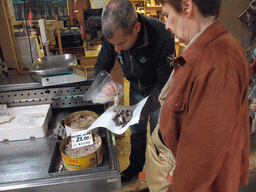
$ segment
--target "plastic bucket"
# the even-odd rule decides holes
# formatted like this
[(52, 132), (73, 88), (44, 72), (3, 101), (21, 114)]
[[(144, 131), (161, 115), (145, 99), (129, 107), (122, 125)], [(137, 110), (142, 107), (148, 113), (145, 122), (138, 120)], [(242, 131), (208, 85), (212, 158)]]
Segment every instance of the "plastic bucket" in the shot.
[(93, 135), (100, 138), (100, 144), (98, 148), (87, 155), (83, 157), (76, 158), (70, 157), (65, 154), (65, 149), (67, 144), (70, 142), (71, 136), (65, 138), (62, 142), (60, 146), (60, 149), (61, 155), (63, 159), (65, 168), (69, 171), (73, 171), (86, 169), (87, 168), (100, 166), (103, 160), (102, 141), (100, 137), (97, 134), (93, 133)]

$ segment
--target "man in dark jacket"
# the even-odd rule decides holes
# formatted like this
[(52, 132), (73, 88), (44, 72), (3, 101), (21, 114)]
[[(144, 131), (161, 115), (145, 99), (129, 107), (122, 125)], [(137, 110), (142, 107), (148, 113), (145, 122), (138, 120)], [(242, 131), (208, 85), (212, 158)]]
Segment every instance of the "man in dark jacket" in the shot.
[[(129, 181), (142, 170), (145, 162), (145, 152), (147, 141), (147, 126), (148, 116), (150, 116), (150, 131), (152, 133), (157, 123), (160, 106), (158, 99), (159, 94), (169, 77), (173, 69), (172, 60), (175, 55), (174, 39), (171, 33), (166, 30), (164, 23), (154, 18), (143, 16), (137, 13), (133, 4), (128, 0), (113, 0), (107, 4), (103, 10), (102, 17), (102, 32), (104, 36), (103, 44), (95, 66), (95, 77), (102, 69), (110, 73), (114, 65), (117, 57), (121, 66), (125, 77), (130, 83), (130, 105), (134, 105), (149, 95), (147, 102), (143, 108), (140, 121), (139, 123), (130, 127), (131, 133), (131, 145), (130, 164), (126, 170), (122, 172), (121, 177), (122, 182)], [(117, 94), (117, 87), (112, 84), (108, 90), (112, 93)]]

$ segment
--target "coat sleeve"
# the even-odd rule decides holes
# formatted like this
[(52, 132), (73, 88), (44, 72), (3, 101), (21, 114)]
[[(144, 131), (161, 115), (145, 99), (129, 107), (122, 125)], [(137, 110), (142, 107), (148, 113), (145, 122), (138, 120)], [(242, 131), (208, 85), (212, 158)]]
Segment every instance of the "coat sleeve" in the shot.
[(102, 48), (101, 49), (98, 55), (97, 60), (94, 66), (95, 72), (95, 76), (102, 70), (106, 70), (109, 74), (110, 72), (114, 66), (117, 53), (116, 53), (113, 45), (109, 43), (107, 39), (105, 38), (103, 38)]
[(224, 174), (219, 172), (226, 161), (233, 163), (235, 161), (232, 156), (228, 151), (230, 148), (237, 147), (230, 144), (232, 143), (238, 146), (241, 139), (237, 139), (237, 142), (231, 141), (239, 137), (236, 129), (241, 129), (242, 128), (236, 125), (237, 119), (241, 110), (241, 92), (239, 92), (239, 86), (233, 78), (220, 69), (212, 69), (198, 76), (195, 81), (187, 104), (188, 106), (188, 112), (181, 127), (176, 154), (176, 167), (173, 176), (173, 184), (169, 187), (168, 192), (178, 192), (191, 191), (204, 192), (208, 191), (218, 174)]

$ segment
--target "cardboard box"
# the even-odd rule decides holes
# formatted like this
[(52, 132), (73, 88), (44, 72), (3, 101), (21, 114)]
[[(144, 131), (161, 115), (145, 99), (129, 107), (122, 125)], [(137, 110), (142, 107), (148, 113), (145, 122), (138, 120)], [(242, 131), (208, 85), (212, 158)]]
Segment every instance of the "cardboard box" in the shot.
[(9, 117), (10, 116), (14, 117), (9, 122), (1, 123), (0, 126), (0, 142), (3, 141), (8, 140), (10, 141), (15, 140), (19, 140), (35, 138), (41, 138), (46, 136), (48, 129), (48, 124), (50, 120), (52, 115), (51, 106), (50, 104), (45, 104), (43, 105), (26, 106), (18, 107), (8, 108)]

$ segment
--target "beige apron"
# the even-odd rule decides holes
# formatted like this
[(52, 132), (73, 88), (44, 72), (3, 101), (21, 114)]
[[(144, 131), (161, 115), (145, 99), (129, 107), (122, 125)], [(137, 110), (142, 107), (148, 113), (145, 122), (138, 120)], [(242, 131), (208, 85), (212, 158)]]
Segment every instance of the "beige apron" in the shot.
[(175, 168), (175, 158), (171, 151), (161, 142), (158, 132), (159, 132), (159, 126), (157, 126), (152, 134), (151, 138), (149, 141), (147, 146), (146, 161), (144, 169), (146, 177), (146, 180), (150, 191), (153, 192), (166, 192), (171, 183), (172, 179), (172, 175)]
[[(158, 132), (159, 132), (159, 125), (157, 125), (154, 131), (151, 136), (147, 145), (146, 160), (144, 169), (145, 173), (146, 180), (150, 191), (153, 192), (166, 192), (171, 183), (172, 177), (172, 176), (175, 166), (175, 158), (171, 151), (161, 142)], [(159, 101), (161, 105), (162, 105), (168, 93), (173, 81), (173, 79), (174, 69), (172, 73), (169, 78), (169, 79), (159, 95)]]

